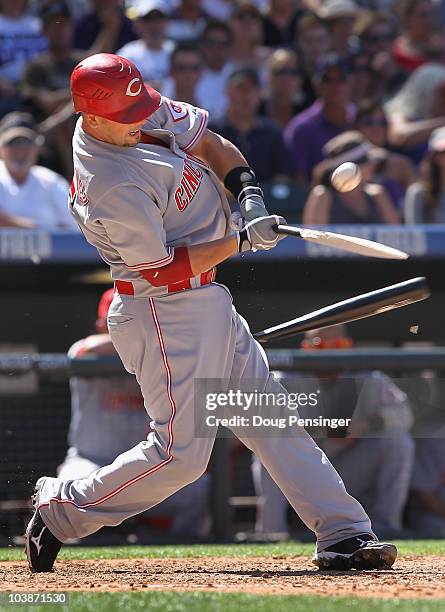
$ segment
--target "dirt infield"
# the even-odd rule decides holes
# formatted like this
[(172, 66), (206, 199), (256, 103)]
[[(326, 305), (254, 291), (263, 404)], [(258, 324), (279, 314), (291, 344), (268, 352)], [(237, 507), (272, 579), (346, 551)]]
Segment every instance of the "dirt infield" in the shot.
[(320, 572), (312, 565), (307, 557), (278, 556), (266, 557), (214, 557), (178, 559), (147, 559), (86, 561), (57, 561), (55, 571), (49, 574), (30, 574), (26, 562), (0, 562), (1, 591), (8, 591), (124, 591), (155, 590), (204, 590), (224, 592), (248, 592), (258, 594), (307, 594), (397, 598), (416, 598), (445, 599), (445, 557), (407, 555), (397, 562), (392, 570), (382, 571)]

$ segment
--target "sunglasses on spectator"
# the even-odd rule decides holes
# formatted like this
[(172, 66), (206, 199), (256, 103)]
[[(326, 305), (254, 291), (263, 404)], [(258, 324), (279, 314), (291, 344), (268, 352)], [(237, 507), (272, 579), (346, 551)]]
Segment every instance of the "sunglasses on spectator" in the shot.
[(352, 339), (348, 338), (336, 338), (331, 340), (323, 339), (316, 337), (309, 340), (304, 340), (301, 344), (302, 349), (343, 349), (352, 347), (353, 343)]
[(179, 64), (174, 64), (172, 67), (173, 70), (184, 71), (198, 71), (202, 68), (201, 64), (189, 64), (191, 65), (177, 63)]
[(387, 122), (386, 118), (382, 117), (383, 118), (375, 118), (370, 117), (366, 118), (359, 118), (358, 123), (371, 127), (374, 126), (384, 127), (387, 126)]
[(280, 69), (274, 70), (273, 69), (272, 74), (276, 76), (297, 76), (300, 74), (298, 70), (294, 68), (282, 68)]

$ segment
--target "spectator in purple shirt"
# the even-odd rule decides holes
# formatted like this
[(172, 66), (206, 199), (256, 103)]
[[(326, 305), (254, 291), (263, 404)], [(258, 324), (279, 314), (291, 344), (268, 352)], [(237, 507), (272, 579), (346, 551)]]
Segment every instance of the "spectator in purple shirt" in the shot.
[(313, 168), (323, 159), (322, 148), (330, 139), (351, 128), (355, 118), (355, 107), (351, 102), (351, 75), (349, 66), (337, 55), (331, 53), (322, 58), (316, 68), (313, 79), (315, 89), (317, 93), (317, 98), (313, 105), (294, 117), (287, 126), (284, 133), (286, 145), (290, 155), (291, 168), (297, 181), (305, 186), (309, 185)]

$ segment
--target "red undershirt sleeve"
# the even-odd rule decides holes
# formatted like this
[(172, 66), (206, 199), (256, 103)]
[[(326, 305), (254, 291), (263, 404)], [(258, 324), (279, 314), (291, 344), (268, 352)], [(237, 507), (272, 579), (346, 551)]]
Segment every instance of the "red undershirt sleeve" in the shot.
[(188, 248), (184, 246), (182, 247), (176, 247), (174, 250), (173, 260), (169, 263), (161, 267), (148, 269), (143, 269), (139, 270), (140, 275), (151, 284), (156, 287), (172, 284), (192, 277), (193, 275), (189, 257)]

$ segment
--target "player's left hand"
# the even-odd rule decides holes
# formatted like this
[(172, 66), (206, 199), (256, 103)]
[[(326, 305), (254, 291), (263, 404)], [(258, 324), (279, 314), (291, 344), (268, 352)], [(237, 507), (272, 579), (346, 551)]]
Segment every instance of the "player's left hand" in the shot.
[(282, 217), (278, 215), (271, 215), (264, 217), (259, 217), (247, 223), (243, 230), (239, 232), (239, 252), (263, 250), (268, 250), (276, 246), (279, 241), (286, 236), (278, 234), (275, 227), (280, 224), (286, 224), (286, 220)]

